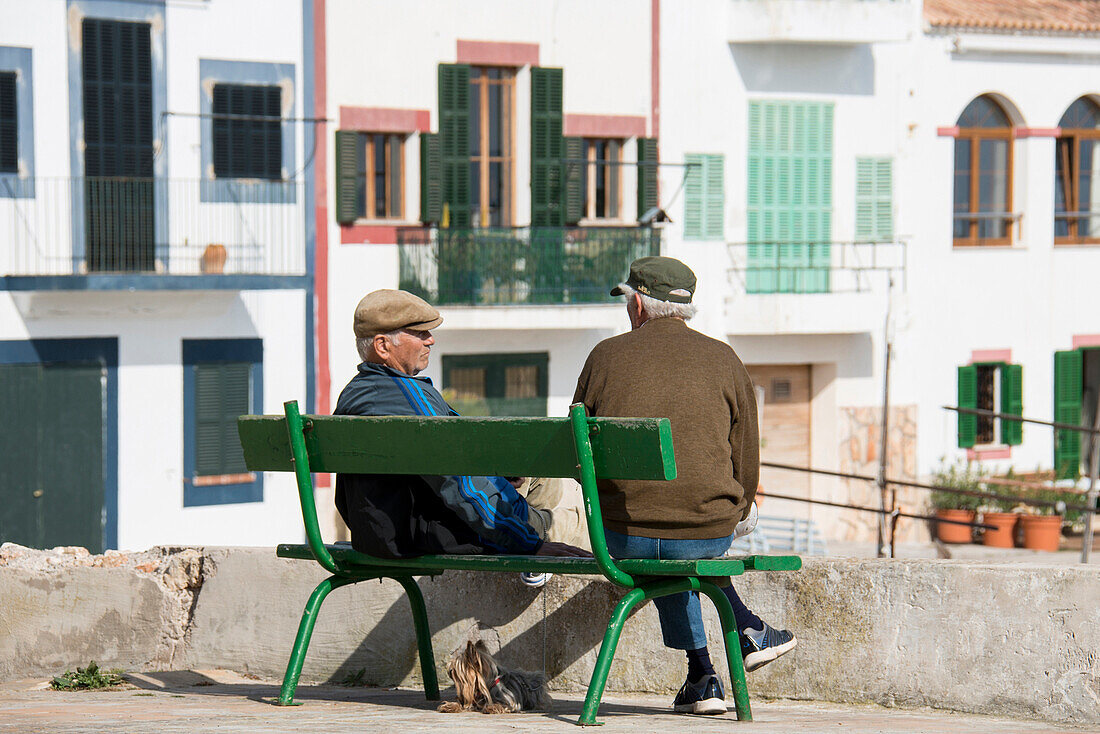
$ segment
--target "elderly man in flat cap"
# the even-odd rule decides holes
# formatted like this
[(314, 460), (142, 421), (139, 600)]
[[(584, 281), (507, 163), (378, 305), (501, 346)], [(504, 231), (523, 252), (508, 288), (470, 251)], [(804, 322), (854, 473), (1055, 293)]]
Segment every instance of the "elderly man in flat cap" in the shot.
[[(340, 474), (336, 481), (336, 506), (351, 531), (353, 548), (376, 557), (398, 558), (432, 554), (504, 553), (526, 555), (589, 555), (588, 551), (549, 538), (552, 527), (564, 524), (561, 517), (576, 513), (580, 498), (569, 508), (560, 491), (528, 492), (529, 503), (511, 482), (501, 477), (461, 477)], [(456, 415), (427, 377), (416, 376), (427, 367), (434, 338), (431, 331), (444, 321), (436, 309), (417, 296), (401, 290), (377, 290), (363, 297), (354, 313), (354, 332), (361, 361), (356, 374), (340, 394), (334, 414), (340, 415)], [(533, 586), (542, 585), (548, 574), (526, 575), (525, 582)]]
[[(612, 556), (624, 558), (692, 559), (723, 556), (733, 540), (755, 527), (755, 498), (759, 468), (759, 439), (755, 395), (749, 374), (730, 346), (687, 327), (697, 308), (691, 304), (696, 285), (696, 275), (682, 262), (667, 257), (644, 257), (632, 263), (627, 282), (612, 289), (611, 295), (624, 295), (632, 331), (602, 341), (591, 352), (579, 378), (573, 402), (582, 402), (592, 416), (669, 417), (676, 451), (677, 478), (671, 481), (602, 480), (598, 483), (608, 549)], [(674, 700), (675, 711), (702, 714), (725, 713), (724, 693), (709, 658), (698, 594), (684, 593), (655, 599), (665, 646), (687, 652), (688, 678)], [(773, 629), (745, 607), (731, 584), (724, 589), (735, 613), (746, 670), (752, 671), (794, 648), (796, 641), (790, 631)]]

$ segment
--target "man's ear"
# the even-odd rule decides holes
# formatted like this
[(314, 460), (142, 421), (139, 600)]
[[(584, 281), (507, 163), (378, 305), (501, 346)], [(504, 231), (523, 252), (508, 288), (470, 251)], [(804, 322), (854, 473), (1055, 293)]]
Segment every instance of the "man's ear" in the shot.
[(372, 340), (372, 346), (376, 354), (383, 356), (389, 352), (389, 345), (385, 336), (381, 334), (376, 334)]

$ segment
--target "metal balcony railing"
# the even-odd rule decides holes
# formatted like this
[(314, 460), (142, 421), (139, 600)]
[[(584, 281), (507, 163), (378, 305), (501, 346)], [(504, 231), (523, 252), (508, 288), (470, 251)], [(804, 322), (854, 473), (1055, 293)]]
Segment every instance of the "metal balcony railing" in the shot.
[(641, 227), (538, 228), (417, 229), (398, 231), (400, 287), (439, 305), (530, 305), (593, 304), (615, 302), (608, 290), (625, 279), (631, 262), (638, 257), (660, 254), (660, 230)]
[(906, 241), (899, 239), (885, 241), (803, 243), (799, 242), (729, 243), (729, 249), (732, 265), (730, 269), (731, 280), (748, 294), (766, 294), (789, 293), (795, 294), (864, 292), (887, 286), (891, 278), (902, 288), (906, 288)]
[(304, 186), (300, 181), (219, 181), (216, 193), (211, 181), (175, 179), (83, 178), (35, 178), (32, 197), (0, 196), (0, 275), (33, 276), (108, 273), (183, 275), (221, 274), (295, 276), (305, 275), (304, 218)]

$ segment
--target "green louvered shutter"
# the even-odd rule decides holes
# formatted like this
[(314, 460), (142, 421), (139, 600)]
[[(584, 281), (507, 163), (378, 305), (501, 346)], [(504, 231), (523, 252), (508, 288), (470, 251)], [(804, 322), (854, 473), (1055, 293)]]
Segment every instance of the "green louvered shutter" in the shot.
[(564, 225), (564, 214), (562, 180), (563, 169), (562, 164), (564, 141), (562, 135), (562, 104), (563, 82), (562, 68), (533, 67), (531, 71), (531, 187), (532, 195), (531, 226), (560, 227)]
[(420, 182), (421, 222), (425, 224), (432, 224), (440, 222), (442, 213), (442, 158), (440, 137), (438, 133), (420, 133)]
[[(1083, 386), (1082, 374), (1083, 366), (1083, 356), (1080, 350), (1055, 352), (1054, 369), (1054, 422), (1080, 426)], [(1079, 475), (1081, 460), (1081, 436), (1079, 432), (1062, 429), (1054, 432), (1054, 467), (1059, 478), (1075, 478)]]
[(703, 233), (706, 238), (712, 240), (720, 240), (724, 238), (724, 156), (711, 154), (704, 157), (706, 164), (704, 168), (704, 218)]
[(855, 236), (858, 241), (888, 241), (893, 239), (892, 169), (892, 158), (856, 158), (856, 217)]
[(686, 154), (685, 161), (687, 167), (684, 186), (684, 239), (703, 239), (703, 229), (705, 185), (704, 156), (700, 154)]
[(438, 68), (438, 97), (440, 146), (442, 167), (441, 210), (444, 205), (449, 211), (449, 227), (470, 227), (471, 219), (469, 126), (470, 67), (465, 64), (440, 64)]
[(656, 138), (637, 138), (637, 163), (637, 215), (640, 219), (648, 210), (658, 206), (658, 147)]
[(833, 104), (827, 103), (779, 101), (754, 101), (749, 107), (748, 204), (748, 291), (756, 293), (785, 292), (828, 292), (830, 283), (831, 252)]
[(357, 149), (358, 132), (337, 130), (335, 134), (335, 151), (336, 165), (335, 177), (336, 189), (335, 193), (337, 221), (342, 224), (352, 223), (357, 219), (358, 203), (356, 197), (356, 179), (358, 170)]
[(250, 412), (250, 365), (246, 363), (203, 363), (194, 366), (195, 382), (195, 473), (199, 476), (234, 474), (247, 472), (237, 432), (237, 418)]
[(583, 137), (565, 137), (564, 142), (564, 158), (572, 162), (564, 163), (565, 193), (565, 224), (576, 224), (584, 217), (586, 205), (583, 192), (583, 180), (587, 172), (586, 164), (575, 162), (585, 158), (585, 149)]
[[(973, 365), (957, 367), (957, 376), (958, 388), (957, 399), (958, 407), (973, 409), (977, 408), (977, 367)], [(971, 448), (976, 444), (977, 421), (977, 415), (958, 412), (958, 448)]]
[(0, 72), (0, 172), (14, 173), (18, 171), (18, 124), (16, 84), (16, 74), (12, 72)]
[[(1017, 364), (1002, 364), (1001, 369), (1001, 403), (1000, 412), (1007, 415), (1023, 416), (1022, 397), (1022, 366)], [(1022, 444), (1022, 423), (1001, 418), (1001, 439), (1003, 444), (1013, 446)]]

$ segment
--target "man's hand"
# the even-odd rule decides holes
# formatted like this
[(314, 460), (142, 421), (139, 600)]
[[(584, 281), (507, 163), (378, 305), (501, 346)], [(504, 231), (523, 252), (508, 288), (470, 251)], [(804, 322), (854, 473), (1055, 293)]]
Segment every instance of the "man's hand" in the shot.
[(517, 490), (521, 488), (526, 480), (526, 477), (505, 477), (506, 480)]
[(542, 556), (564, 556), (588, 558), (593, 557), (591, 553), (580, 548), (559, 542), (544, 542), (535, 555)]

